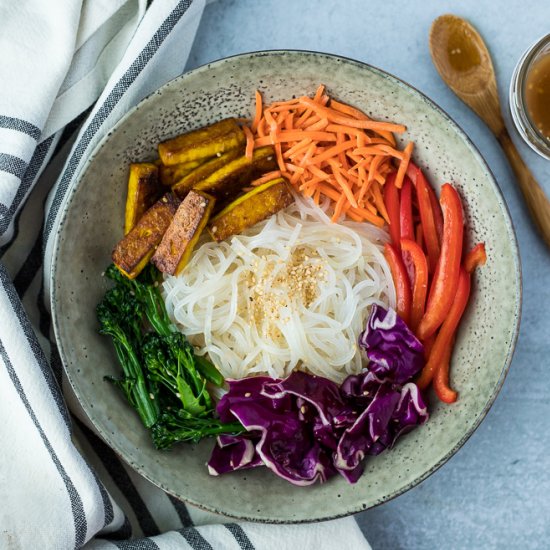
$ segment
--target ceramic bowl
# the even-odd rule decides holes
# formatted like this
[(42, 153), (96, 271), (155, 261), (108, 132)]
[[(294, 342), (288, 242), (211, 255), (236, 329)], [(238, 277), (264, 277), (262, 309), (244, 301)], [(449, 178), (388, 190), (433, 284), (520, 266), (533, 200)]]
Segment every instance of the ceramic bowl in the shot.
[[(312, 52), (276, 51), (239, 55), (198, 68), (165, 85), (126, 115), (109, 133), (95, 151), (71, 192), (57, 238), (51, 280), (54, 326), (64, 368), (81, 405), (105, 441), (135, 470), (172, 495), (208, 510), (241, 519), (268, 522), (299, 522), (330, 519), (364, 510), (399, 495), (430, 475), (456, 452), (480, 423), (497, 395), (509, 367), (518, 331), (521, 301), (521, 273), (516, 240), (506, 204), (486, 163), (469, 139), (445, 113), (421, 93), (383, 71), (353, 60)], [(181, 444), (168, 453), (154, 450), (149, 435), (117, 390), (102, 378), (119, 371), (109, 339), (99, 335), (94, 309), (107, 288), (101, 273), (110, 262), (111, 249), (123, 234), (123, 219), (128, 163), (155, 159), (157, 142), (228, 116), (252, 116), (255, 90), (260, 90), (267, 102), (313, 93), (322, 82), (332, 96), (355, 106), (377, 119), (404, 123), (408, 129), (401, 139), (416, 142), (414, 158), (438, 190), (442, 182), (453, 181), (463, 197), (468, 244), (485, 241), (489, 260), (473, 277), (473, 293), (459, 331), (452, 360), (452, 382), (461, 394), (457, 403), (449, 407), (431, 399), (431, 418), (427, 424), (402, 438), (392, 450), (367, 461), (365, 473), (355, 486), (338, 477), (322, 485), (300, 488), (283, 481), (264, 468), (212, 478), (204, 467), (214, 442), (205, 440), (198, 445)]]

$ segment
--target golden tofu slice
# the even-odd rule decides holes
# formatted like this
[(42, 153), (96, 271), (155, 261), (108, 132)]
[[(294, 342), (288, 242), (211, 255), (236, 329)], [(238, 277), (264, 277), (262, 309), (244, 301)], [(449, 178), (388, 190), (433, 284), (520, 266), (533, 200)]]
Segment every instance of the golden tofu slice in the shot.
[(199, 160), (189, 162), (167, 166), (166, 166), (159, 162), (159, 175), (161, 184), (168, 187), (171, 187), (188, 174), (193, 171), (198, 167), (202, 165), (204, 161)]
[(134, 163), (130, 165), (127, 192), (127, 197), (125, 211), (125, 235), (129, 232), (143, 215), (158, 199), (162, 193), (158, 178), (158, 167), (152, 163)]
[(254, 151), (252, 159), (241, 156), (228, 163), (212, 174), (195, 185), (194, 189), (206, 192), (215, 196), (220, 203), (227, 202), (228, 199), (232, 199), (244, 187), (263, 174), (277, 169), (277, 163), (274, 151), (271, 146), (267, 146), (259, 148)]
[(166, 166), (200, 160), (204, 160), (235, 148), (241, 147), (247, 141), (243, 131), (234, 118), (229, 118), (200, 129), (194, 130), (159, 144), (158, 150), (161, 161)]
[(134, 227), (116, 246), (112, 254), (112, 259), (114, 263), (124, 275), (131, 279), (135, 278), (147, 264), (170, 224), (178, 208), (180, 201), (173, 193), (167, 193), (147, 210)]
[(254, 189), (238, 198), (213, 218), (209, 224), (208, 230), (214, 240), (219, 242), (233, 235), (241, 233), (246, 229), (274, 214), (292, 203), (294, 199), (285, 178), (276, 178)]
[(173, 185), (172, 189), (180, 198), (184, 198), (189, 191), (196, 186), (203, 180), (226, 165), (231, 161), (242, 155), (242, 148), (238, 148), (227, 152), (210, 160), (207, 161), (183, 177)]
[(158, 270), (166, 274), (175, 275), (179, 274), (190, 258), (194, 247), (207, 223), (215, 203), (215, 198), (207, 194), (191, 190), (181, 203), (171, 223), (163, 237), (151, 260)]

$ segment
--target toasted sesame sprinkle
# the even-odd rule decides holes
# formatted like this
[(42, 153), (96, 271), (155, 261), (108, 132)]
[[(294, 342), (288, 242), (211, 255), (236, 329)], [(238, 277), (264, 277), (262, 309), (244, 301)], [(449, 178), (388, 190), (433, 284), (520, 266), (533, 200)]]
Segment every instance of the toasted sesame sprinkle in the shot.
[(308, 308), (317, 297), (319, 293), (319, 285), (326, 276), (323, 259), (318, 258), (313, 261), (314, 251), (301, 247), (295, 247), (285, 260), (271, 250), (258, 251), (259, 259), (253, 261), (251, 270), (246, 276), (248, 295), (247, 305), (249, 318), (261, 330), (262, 334), (275, 340), (282, 338), (281, 326), (291, 322), (294, 312), (304, 307)]

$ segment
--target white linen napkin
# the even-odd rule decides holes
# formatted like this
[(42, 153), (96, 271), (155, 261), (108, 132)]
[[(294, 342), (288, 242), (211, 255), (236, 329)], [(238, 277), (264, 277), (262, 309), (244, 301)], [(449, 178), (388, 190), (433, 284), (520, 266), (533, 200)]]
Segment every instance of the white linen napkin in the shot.
[[(353, 518), (309, 525), (276, 526), (233, 522), (184, 504), (150, 484), (118, 459), (114, 452), (95, 434), (64, 381), (51, 327), (47, 285), (52, 243), (66, 196), (93, 148), (115, 122), (142, 98), (183, 71), (206, 0), (155, 0), (147, 10), (146, 0), (28, 0), (1, 4), (0, 63), (0, 328), (0, 441), (2, 452), (0, 475), (0, 548), (44, 549), (87, 548), (156, 549), (267, 548), (370, 548)], [(81, 129), (71, 137), (75, 123), (70, 124), (76, 117)]]

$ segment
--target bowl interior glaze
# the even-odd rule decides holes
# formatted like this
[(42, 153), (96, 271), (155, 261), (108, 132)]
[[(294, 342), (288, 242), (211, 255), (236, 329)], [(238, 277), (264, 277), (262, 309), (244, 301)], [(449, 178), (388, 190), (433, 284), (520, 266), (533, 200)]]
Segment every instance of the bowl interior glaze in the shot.
[[(175, 496), (206, 509), (242, 519), (269, 522), (297, 522), (322, 520), (354, 513), (381, 503), (413, 487), (449, 459), (479, 425), (498, 393), (510, 363), (518, 331), (521, 302), (521, 275), (516, 239), (505, 202), (483, 158), (456, 124), (425, 96), (394, 77), (362, 63), (325, 54), (306, 52), (276, 51), (239, 55), (196, 69), (171, 82), (144, 100), (116, 125), (97, 148), (70, 194), (56, 241), (51, 279), (54, 327), (64, 368), (80, 403), (106, 442), (139, 473)], [(260, 90), (266, 102), (314, 92), (321, 82), (334, 97), (358, 107), (374, 118), (404, 123), (408, 128), (401, 141), (415, 141), (414, 159), (425, 171), (437, 190), (446, 180), (454, 183), (463, 197), (468, 243), (486, 242), (488, 263), (474, 274), (472, 296), (459, 332), (452, 361), (452, 382), (460, 393), (459, 401), (450, 407), (432, 400), (430, 422), (402, 438), (393, 450), (368, 460), (364, 476), (353, 486), (338, 477), (327, 483), (306, 488), (294, 487), (263, 468), (212, 478), (205, 467), (213, 442), (208, 440), (198, 445), (181, 445), (170, 452), (156, 452), (138, 418), (103, 375), (118, 373), (111, 342), (98, 334), (95, 307), (108, 286), (101, 274), (110, 262), (111, 249), (123, 233), (123, 219), (128, 163), (155, 159), (157, 142), (228, 116), (252, 116), (255, 90)]]

